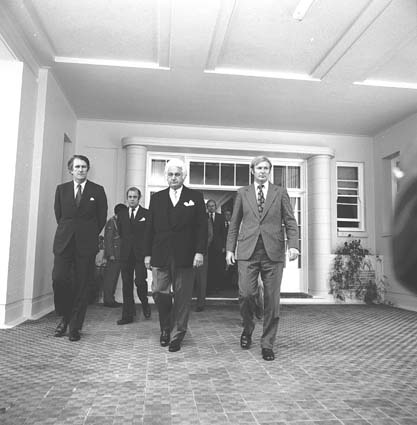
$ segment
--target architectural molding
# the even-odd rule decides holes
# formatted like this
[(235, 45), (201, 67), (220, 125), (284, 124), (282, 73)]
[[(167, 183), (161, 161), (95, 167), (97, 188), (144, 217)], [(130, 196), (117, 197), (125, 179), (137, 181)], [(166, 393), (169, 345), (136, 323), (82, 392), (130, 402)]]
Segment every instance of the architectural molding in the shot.
[(159, 0), (159, 21), (158, 44), (158, 59), (159, 67), (163, 69), (170, 69), (170, 62), (171, 40), (172, 35), (171, 31), (172, 11), (172, 0)]
[[(173, 138), (164, 138), (150, 137), (133, 136), (122, 138), (122, 146), (125, 148), (131, 145), (140, 145), (148, 147), (172, 147), (172, 146), (184, 148), (200, 149), (240, 151), (260, 151), (260, 146), (259, 142), (232, 141), (220, 140), (187, 139)], [(293, 145), (267, 142), (262, 145), (262, 151), (267, 151), (273, 153), (290, 154), (305, 159), (313, 156), (322, 155), (334, 158), (334, 150), (326, 146), (311, 146), (291, 144)]]

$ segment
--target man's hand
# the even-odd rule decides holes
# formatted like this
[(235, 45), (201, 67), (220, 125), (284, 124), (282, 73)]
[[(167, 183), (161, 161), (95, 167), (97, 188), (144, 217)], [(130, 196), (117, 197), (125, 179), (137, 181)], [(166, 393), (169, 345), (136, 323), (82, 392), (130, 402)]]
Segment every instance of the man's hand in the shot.
[(294, 248), (289, 248), (289, 260), (292, 261), (297, 259), (299, 255), (299, 253), (298, 249)]
[(204, 258), (203, 254), (199, 253), (196, 253), (194, 257), (193, 263), (193, 267), (195, 268), (200, 267), (202, 266), (204, 262)]
[(144, 264), (147, 269), (150, 270), (152, 269), (151, 264), (151, 256), (145, 256), (144, 259)]
[(231, 251), (226, 251), (226, 262), (228, 266), (230, 266), (234, 265), (236, 261), (234, 253)]
[(113, 255), (112, 254), (109, 258), (110, 261), (115, 261), (115, 256)]

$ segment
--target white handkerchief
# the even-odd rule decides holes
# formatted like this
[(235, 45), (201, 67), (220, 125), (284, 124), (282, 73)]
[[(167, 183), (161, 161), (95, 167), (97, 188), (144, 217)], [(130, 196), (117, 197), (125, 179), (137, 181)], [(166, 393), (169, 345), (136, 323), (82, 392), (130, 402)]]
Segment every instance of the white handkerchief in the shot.
[(147, 218), (143, 217), (138, 221), (145, 221), (146, 219)]
[(191, 201), (186, 202), (188, 201), (184, 202), (185, 207), (186, 206), (193, 206), (196, 204), (192, 201), (194, 200), (189, 200)]
[(96, 198), (92, 197), (91, 196), (90, 201), (95, 201), (95, 199)]

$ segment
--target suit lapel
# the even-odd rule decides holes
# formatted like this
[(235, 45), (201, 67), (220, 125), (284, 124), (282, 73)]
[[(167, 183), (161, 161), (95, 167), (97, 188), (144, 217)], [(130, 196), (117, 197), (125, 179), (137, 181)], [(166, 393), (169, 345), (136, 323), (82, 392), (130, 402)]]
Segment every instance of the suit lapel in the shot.
[(261, 219), (266, 215), (273, 202), (277, 195), (278, 191), (278, 187), (270, 183), (269, 184), (268, 191), (264, 206), (264, 208), (263, 212), (261, 216)]
[(248, 202), (252, 209), (255, 215), (259, 218), (259, 214), (257, 200), (255, 194), (255, 189), (254, 185), (249, 185), (251, 186), (247, 186), (246, 191), (246, 196), (248, 200)]

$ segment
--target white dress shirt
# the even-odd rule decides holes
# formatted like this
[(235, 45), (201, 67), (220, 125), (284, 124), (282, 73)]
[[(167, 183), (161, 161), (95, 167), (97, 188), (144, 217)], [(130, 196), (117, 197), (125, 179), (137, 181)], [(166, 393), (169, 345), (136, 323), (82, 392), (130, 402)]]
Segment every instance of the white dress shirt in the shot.
[(175, 190), (171, 188), (169, 190), (169, 195), (172, 203), (175, 207), (180, 198), (183, 186), (181, 186), (181, 187)]
[(86, 179), (85, 181), (81, 183), (77, 183), (74, 179), (73, 184), (74, 182), (74, 200), (76, 197), (78, 189), (78, 185), (81, 185), (81, 193), (85, 192), (84, 191), (85, 185), (87, 181)]

